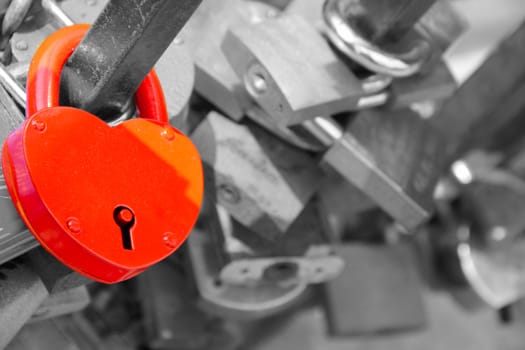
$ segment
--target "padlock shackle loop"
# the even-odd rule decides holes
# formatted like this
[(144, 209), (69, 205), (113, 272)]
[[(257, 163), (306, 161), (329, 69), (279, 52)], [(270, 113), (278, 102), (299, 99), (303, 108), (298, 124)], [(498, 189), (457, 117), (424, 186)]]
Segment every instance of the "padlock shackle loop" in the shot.
[[(62, 28), (46, 38), (38, 48), (33, 58), (28, 72), (27, 87), (26, 117), (31, 116), (42, 109), (59, 106), (60, 82), (63, 67), (90, 27), (88, 24), (78, 24)], [(153, 68), (138, 88), (134, 97), (139, 117), (156, 121), (167, 124), (169, 121), (165, 99), (161, 85)]]

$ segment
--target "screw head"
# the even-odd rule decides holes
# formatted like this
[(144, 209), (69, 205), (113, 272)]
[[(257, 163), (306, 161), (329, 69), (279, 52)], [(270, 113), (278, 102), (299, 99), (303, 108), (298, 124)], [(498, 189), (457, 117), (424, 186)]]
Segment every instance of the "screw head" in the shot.
[(67, 228), (73, 233), (77, 234), (81, 232), (81, 227), (79, 219), (75, 217), (71, 217), (67, 219), (66, 224)]
[(168, 247), (170, 249), (174, 249), (178, 247), (179, 245), (179, 241), (174, 233), (170, 232), (166, 232), (163, 236), (163, 241), (167, 248)]
[(33, 128), (35, 130), (39, 132), (44, 132), (46, 128), (46, 124), (42, 121), (37, 119), (35, 119), (31, 121), (31, 125)]
[(252, 74), (254, 75), (250, 75), (250, 82), (252, 87), (257, 94), (263, 94), (268, 90), (268, 86), (266, 80), (264, 76), (260, 74)]

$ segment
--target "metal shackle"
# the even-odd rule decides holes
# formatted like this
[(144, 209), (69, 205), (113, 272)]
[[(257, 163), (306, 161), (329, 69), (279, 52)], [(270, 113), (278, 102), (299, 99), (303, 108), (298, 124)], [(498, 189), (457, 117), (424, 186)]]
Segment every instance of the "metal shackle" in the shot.
[[(62, 28), (50, 36), (44, 41), (36, 52), (29, 68), (27, 86), (26, 117), (30, 117), (35, 113), (45, 108), (55, 107), (59, 106), (59, 98), (62, 68), (82, 39), (90, 26), (83, 23)], [(168, 115), (163, 91), (155, 71), (151, 70), (137, 90), (134, 98), (139, 116), (144, 119), (155, 120), (162, 123), (168, 123)]]
[(345, 16), (345, 10), (346, 6), (351, 5), (349, 0), (326, 0), (323, 7), (323, 16), (326, 27), (326, 34), (329, 40), (343, 53), (353, 60), (369, 70), (373, 72), (385, 74), (394, 77), (405, 77), (410, 76), (418, 72), (431, 56), (432, 46), (425, 40), (415, 40), (410, 48), (400, 53), (391, 52), (370, 41), (356, 29), (351, 17)]

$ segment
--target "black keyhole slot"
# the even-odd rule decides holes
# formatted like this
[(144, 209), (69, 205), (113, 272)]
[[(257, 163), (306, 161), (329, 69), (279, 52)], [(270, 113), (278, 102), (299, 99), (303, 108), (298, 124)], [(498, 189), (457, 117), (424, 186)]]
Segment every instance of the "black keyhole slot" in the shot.
[(115, 209), (113, 213), (113, 217), (115, 222), (119, 227), (121, 231), (122, 243), (123, 249), (128, 250), (133, 250), (132, 229), (135, 223), (135, 215), (132, 210), (128, 207), (124, 206), (120, 206)]

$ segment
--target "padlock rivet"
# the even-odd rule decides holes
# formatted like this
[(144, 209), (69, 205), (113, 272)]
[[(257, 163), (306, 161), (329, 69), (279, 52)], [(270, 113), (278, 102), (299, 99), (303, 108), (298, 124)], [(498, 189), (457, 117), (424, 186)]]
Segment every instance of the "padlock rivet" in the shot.
[(31, 126), (34, 127), (32, 128), (39, 132), (44, 132), (46, 128), (46, 124), (42, 121), (35, 119), (31, 122)]
[(166, 232), (165, 234), (164, 232), (163, 239), (164, 243), (168, 248), (173, 249), (179, 246), (179, 242), (175, 234), (171, 232)]
[(175, 133), (170, 129), (165, 129), (161, 132), (161, 136), (168, 141), (173, 141), (175, 138)]
[(69, 230), (73, 233), (77, 234), (81, 232), (81, 227), (79, 219), (75, 217), (70, 217), (69, 219), (68, 217), (66, 224)]

